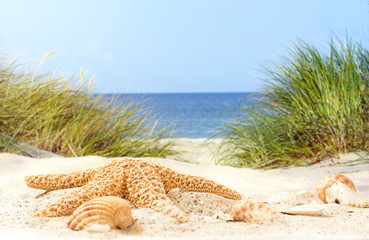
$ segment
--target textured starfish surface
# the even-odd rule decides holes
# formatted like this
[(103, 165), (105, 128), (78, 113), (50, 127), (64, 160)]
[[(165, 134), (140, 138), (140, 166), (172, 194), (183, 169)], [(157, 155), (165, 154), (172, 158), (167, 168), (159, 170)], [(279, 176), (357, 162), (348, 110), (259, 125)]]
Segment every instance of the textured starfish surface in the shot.
[(161, 212), (175, 218), (180, 222), (187, 222), (188, 216), (174, 204), (166, 195), (171, 189), (178, 188), (182, 191), (190, 191), (212, 193), (228, 198), (237, 200), (241, 199), (241, 194), (213, 181), (200, 177), (182, 174), (163, 166), (154, 160), (146, 159), (133, 159), (127, 158), (119, 160), (114, 160), (105, 165), (92, 169), (81, 171), (73, 172), (69, 174), (53, 174), (26, 176), (25, 181), (29, 187), (47, 190), (52, 190), (79, 187), (74, 191), (47, 207), (36, 212), (33, 216), (44, 217), (53, 217), (66, 216), (72, 214), (75, 209), (88, 200), (103, 196), (118, 196), (127, 199), (140, 208), (150, 208), (156, 211)]

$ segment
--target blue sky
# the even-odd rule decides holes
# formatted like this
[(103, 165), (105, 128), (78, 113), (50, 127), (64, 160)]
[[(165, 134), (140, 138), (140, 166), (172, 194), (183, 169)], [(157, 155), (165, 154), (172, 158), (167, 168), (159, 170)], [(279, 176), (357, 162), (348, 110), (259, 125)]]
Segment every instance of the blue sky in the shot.
[(286, 48), (291, 48), (299, 37), (323, 50), (333, 31), (342, 39), (347, 35), (369, 47), (369, 3), (365, 0), (211, 0), (147, 0), (113, 1), (55, 0), (51, 1), (31, 0), (0, 0), (0, 48), (2, 53), (13, 57), (22, 56), (21, 62), (37, 64), (44, 54), (53, 51), (58, 51), (48, 58), (42, 67), (42, 71), (54, 71), (58, 77), (61, 71), (66, 75), (77, 73), (82, 65), (86, 75), (95, 74), (95, 92), (123, 93), (136, 92), (142, 93), (165, 92), (235, 92), (256, 91), (261, 88), (263, 75), (259, 72), (260, 66), (278, 60), (280, 56), (286, 56)]

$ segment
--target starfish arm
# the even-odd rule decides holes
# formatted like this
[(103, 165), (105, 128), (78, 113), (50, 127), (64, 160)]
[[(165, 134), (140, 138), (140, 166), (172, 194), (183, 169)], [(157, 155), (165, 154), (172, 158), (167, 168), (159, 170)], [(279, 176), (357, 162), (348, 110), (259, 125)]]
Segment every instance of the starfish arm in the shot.
[(25, 179), (27, 186), (34, 188), (48, 190), (52, 190), (69, 188), (78, 187), (85, 185), (89, 180), (94, 173), (90, 170), (86, 170), (84, 171), (80, 171), (74, 172), (67, 174), (56, 174), (36, 175), (26, 176)]
[(46, 208), (38, 211), (32, 216), (37, 217), (54, 217), (67, 216), (72, 214), (75, 209), (85, 202), (92, 199), (103, 196), (116, 196), (123, 197), (123, 193), (122, 186), (114, 181), (108, 180), (101, 180), (99, 181), (92, 181), (88, 183), (82, 187), (67, 195), (62, 198), (55, 203), (50, 205)]
[[(125, 197), (138, 207), (141, 208), (149, 208), (155, 211), (163, 213), (175, 218), (181, 223), (188, 221), (188, 216), (183, 211), (173, 204), (173, 202), (166, 196), (164, 187), (159, 175), (150, 169), (143, 174), (140, 169), (131, 169), (127, 181), (127, 192)], [(146, 173), (151, 172), (148, 174)]]
[(175, 188), (179, 188), (180, 190), (189, 192), (190, 191), (211, 193), (228, 198), (236, 200), (242, 199), (241, 194), (225, 186), (208, 179), (201, 177), (188, 175), (186, 174), (181, 174), (171, 170), (166, 172), (164, 177), (167, 181), (164, 181), (165, 188), (167, 192)]

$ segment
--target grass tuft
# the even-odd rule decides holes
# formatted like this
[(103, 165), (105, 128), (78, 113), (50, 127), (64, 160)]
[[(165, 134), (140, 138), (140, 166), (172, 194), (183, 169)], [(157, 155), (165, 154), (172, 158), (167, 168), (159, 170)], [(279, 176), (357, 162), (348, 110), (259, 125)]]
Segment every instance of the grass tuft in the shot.
[[(0, 133), (11, 137), (35, 147), (64, 156), (76, 156), (97, 155), (111, 157), (121, 156), (142, 157), (166, 157), (176, 153), (170, 149), (172, 142), (166, 140), (164, 145), (161, 140), (169, 136), (169, 129), (157, 129), (149, 124), (154, 113), (147, 111), (143, 102), (123, 102), (113, 97), (106, 98), (102, 95), (91, 94), (92, 76), (87, 87), (83, 84), (73, 84), (73, 79), (66, 80), (62, 72), (59, 78), (49, 74), (40, 74), (36, 71), (20, 70), (17, 61), (11, 61), (3, 57), (0, 61)], [(0, 141), (2, 151), (8, 151), (10, 142)], [(79, 79), (82, 83), (83, 71), (81, 67)], [(54, 52), (45, 55), (43, 61)]]
[(264, 68), (267, 78), (262, 96), (258, 104), (251, 107), (244, 105), (236, 122), (225, 125), (220, 134), (226, 138), (224, 147), (229, 154), (227, 159), (223, 159), (222, 163), (239, 167), (266, 168), (274, 168), (292, 165), (304, 165), (316, 163), (323, 159), (342, 153), (357, 151), (367, 151), (369, 147), (369, 53), (363, 46), (356, 42), (349, 40), (345, 44), (337, 39), (331, 39), (328, 54), (321, 53), (313, 46), (299, 40), (293, 49), (289, 51), (289, 57), (284, 59), (281, 64), (277, 64)]

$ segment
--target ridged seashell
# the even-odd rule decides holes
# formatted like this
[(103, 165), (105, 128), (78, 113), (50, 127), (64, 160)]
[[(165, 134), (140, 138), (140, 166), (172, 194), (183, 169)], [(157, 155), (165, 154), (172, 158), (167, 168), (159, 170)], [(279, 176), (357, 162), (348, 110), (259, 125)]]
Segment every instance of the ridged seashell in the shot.
[(83, 204), (74, 211), (70, 218), (68, 223), (68, 227), (75, 231), (87, 229), (94, 225), (106, 225), (111, 228), (115, 228), (124, 229), (134, 224), (134, 221), (131, 214), (131, 209), (128, 202), (120, 197), (110, 196), (106, 196), (93, 199)]
[(319, 199), (326, 203), (336, 203), (356, 207), (369, 207), (368, 203), (362, 195), (358, 193), (354, 184), (347, 176), (340, 174), (330, 174), (321, 180), (318, 184), (316, 189)]
[(243, 221), (248, 222), (257, 221), (255, 222), (262, 221), (272, 219), (276, 217), (277, 216), (276, 212), (271, 209), (263, 203), (250, 201), (246, 201), (234, 207), (230, 214), (231, 217), (236, 221)]
[(284, 213), (296, 215), (305, 215), (310, 216), (319, 215), (326, 209), (326, 205), (322, 204), (317, 204), (316, 201), (311, 202), (313, 203), (293, 207), (285, 211), (282, 211), (282, 213)]

